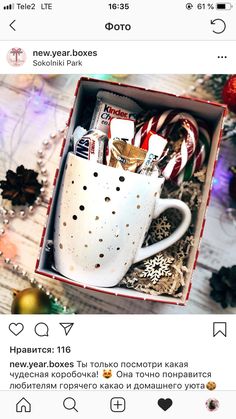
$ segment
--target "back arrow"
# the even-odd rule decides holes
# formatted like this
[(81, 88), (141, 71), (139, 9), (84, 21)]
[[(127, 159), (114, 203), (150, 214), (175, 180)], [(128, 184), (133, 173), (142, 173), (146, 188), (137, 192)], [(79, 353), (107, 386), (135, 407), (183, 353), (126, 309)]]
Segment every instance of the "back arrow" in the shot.
[(226, 28), (226, 24), (224, 20), (218, 18), (218, 19), (211, 20), (211, 24), (215, 25), (217, 21), (218, 22), (219, 21), (223, 23), (223, 27), (222, 29), (217, 31), (213, 30), (214, 33), (219, 34), (223, 33), (224, 32)]
[(16, 21), (17, 20), (13, 20), (9, 25), (15, 32), (16, 30), (13, 26), (13, 25)]

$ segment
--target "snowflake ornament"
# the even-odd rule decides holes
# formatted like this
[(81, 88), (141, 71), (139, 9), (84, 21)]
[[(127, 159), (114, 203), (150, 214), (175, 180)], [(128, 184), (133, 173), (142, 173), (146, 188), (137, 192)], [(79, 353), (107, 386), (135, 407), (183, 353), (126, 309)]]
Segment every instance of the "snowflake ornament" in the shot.
[(150, 278), (153, 283), (157, 283), (160, 278), (170, 276), (172, 275), (172, 272), (170, 268), (174, 260), (174, 258), (159, 253), (153, 258), (145, 261), (144, 264), (145, 268), (141, 276), (144, 278)]
[(161, 240), (170, 235), (171, 224), (169, 223), (167, 218), (166, 216), (162, 216), (153, 221), (151, 226), (150, 233), (151, 239), (155, 242)]

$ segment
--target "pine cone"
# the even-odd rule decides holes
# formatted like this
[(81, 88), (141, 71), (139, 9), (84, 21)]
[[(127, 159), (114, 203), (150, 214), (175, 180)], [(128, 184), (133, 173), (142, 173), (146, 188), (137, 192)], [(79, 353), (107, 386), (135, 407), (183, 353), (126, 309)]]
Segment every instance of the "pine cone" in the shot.
[(216, 273), (213, 273), (211, 278), (210, 283), (212, 290), (210, 294), (213, 299), (217, 302), (221, 304), (224, 309), (229, 306), (236, 307), (236, 265), (229, 268), (223, 267)]
[(16, 173), (9, 169), (6, 174), (6, 181), (4, 180), (0, 181), (0, 187), (2, 190), (1, 194), (3, 198), (12, 201), (12, 205), (20, 205), (33, 204), (36, 199), (40, 194), (40, 190), (42, 186), (37, 180), (38, 173), (33, 170), (25, 169), (23, 165), (16, 168)]

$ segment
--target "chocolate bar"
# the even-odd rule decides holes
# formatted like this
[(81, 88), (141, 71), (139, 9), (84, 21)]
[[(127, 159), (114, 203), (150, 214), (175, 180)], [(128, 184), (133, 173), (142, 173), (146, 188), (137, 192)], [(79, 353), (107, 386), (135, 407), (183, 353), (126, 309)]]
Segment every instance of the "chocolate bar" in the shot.
[(105, 159), (107, 142), (108, 140), (107, 136), (102, 132), (98, 130), (94, 130), (90, 130), (80, 138), (77, 141), (74, 148), (74, 153), (78, 156), (85, 159), (97, 162), (103, 164)]
[(110, 119), (112, 118), (129, 119), (136, 120), (137, 116), (140, 112), (142, 110), (136, 102), (129, 98), (125, 96), (118, 95), (111, 92), (101, 90), (97, 94), (97, 100), (90, 126), (90, 129), (97, 129), (101, 130), (105, 133), (108, 134)]

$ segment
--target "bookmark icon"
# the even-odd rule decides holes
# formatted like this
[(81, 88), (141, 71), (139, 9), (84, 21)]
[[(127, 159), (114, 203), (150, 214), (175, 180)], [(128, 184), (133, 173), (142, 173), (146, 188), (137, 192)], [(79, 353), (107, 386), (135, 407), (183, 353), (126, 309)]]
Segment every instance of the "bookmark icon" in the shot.
[(213, 325), (213, 337), (215, 337), (220, 334), (224, 336), (225, 337), (227, 337), (227, 323), (225, 322), (214, 322)]

